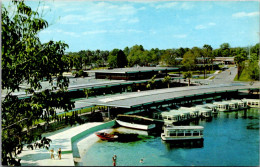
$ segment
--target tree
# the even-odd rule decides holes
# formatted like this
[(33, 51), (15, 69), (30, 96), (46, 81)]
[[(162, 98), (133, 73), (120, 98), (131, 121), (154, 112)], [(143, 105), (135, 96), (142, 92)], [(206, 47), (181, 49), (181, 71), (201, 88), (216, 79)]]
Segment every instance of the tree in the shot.
[(84, 92), (86, 96), (86, 98), (89, 98), (89, 96), (93, 95), (94, 91), (90, 89), (84, 89)]
[[(30, 143), (36, 140), (42, 140), (38, 147), (44, 147), (48, 149), (49, 143), (50, 141), (32, 133), (30, 129), (35, 121), (41, 118), (48, 121), (50, 116), (55, 114), (55, 108), (62, 108), (66, 111), (70, 110), (74, 106), (66, 93), (69, 82), (69, 79), (62, 75), (66, 68), (66, 64), (64, 61), (64, 52), (68, 45), (62, 42), (56, 42), (50, 41), (46, 43), (41, 43), (38, 36), (39, 32), (47, 27), (48, 23), (40, 17), (38, 13), (34, 11), (22, 1), (12, 1), (15, 8), (14, 13), (11, 13), (2, 5), (2, 90), (6, 90), (7, 92), (2, 102), (2, 165), (17, 165), (21, 161), (16, 159), (16, 155), (22, 151), (23, 145), (25, 143)], [(21, 84), (26, 84), (30, 87), (25, 91), (32, 96), (28, 99), (20, 99), (16, 96), (12, 95), (14, 92), (19, 90)], [(42, 89), (41, 82), (44, 80), (48, 80), (52, 89), (48, 89), (38, 92), (35, 91)], [(54, 76), (57, 80), (54, 87), (53, 80)], [(26, 129), (26, 134), (23, 130)]]
[(239, 79), (240, 76), (243, 69), (244, 63), (244, 62), (247, 58), (246, 52), (242, 49), (238, 49), (240, 50), (237, 50), (236, 54), (237, 54), (234, 59), (235, 62), (237, 66), (237, 78)]
[(110, 67), (117, 68), (122, 68), (126, 66), (127, 64), (127, 59), (123, 51), (118, 49), (113, 49), (109, 54), (108, 58), (108, 62), (110, 66)]
[(192, 51), (189, 51), (185, 53), (183, 58), (182, 63), (186, 70), (191, 70), (195, 67), (196, 63), (195, 64), (196, 58), (196, 57)]
[(205, 44), (203, 47), (204, 51), (203, 57), (204, 59), (203, 63), (204, 65), (204, 80), (206, 77), (206, 73), (205, 62), (205, 58), (209, 58), (210, 57), (211, 58), (212, 66), (212, 71), (213, 69), (213, 57), (214, 59), (212, 52), (213, 49), (212, 48), (210, 45)]
[(183, 74), (185, 79), (188, 78), (188, 86), (190, 86), (190, 80), (192, 77), (192, 73), (193, 72), (189, 71), (187, 72), (186, 72)]
[(134, 45), (134, 46), (130, 48), (130, 50), (129, 54), (127, 58), (128, 62), (128, 65), (131, 67), (135, 65), (140, 64), (142, 58), (141, 55), (143, 55), (144, 49), (142, 45)]
[(127, 66), (127, 59), (125, 53), (121, 50), (120, 49), (117, 55), (117, 67), (120, 68), (125, 68), (123, 67)]
[(230, 47), (229, 43), (224, 43), (220, 45), (221, 56), (224, 57), (229, 57), (230, 55)]
[(145, 86), (149, 89), (153, 89), (154, 88), (156, 75), (154, 75), (148, 82), (149, 83)]
[(172, 66), (176, 64), (176, 54), (174, 49), (168, 49), (162, 54), (161, 59), (162, 63), (163, 62), (168, 66)]
[(172, 79), (169, 75), (167, 76), (165, 76), (163, 80), (162, 81), (162, 82), (167, 84), (169, 89), (170, 85), (170, 83)]

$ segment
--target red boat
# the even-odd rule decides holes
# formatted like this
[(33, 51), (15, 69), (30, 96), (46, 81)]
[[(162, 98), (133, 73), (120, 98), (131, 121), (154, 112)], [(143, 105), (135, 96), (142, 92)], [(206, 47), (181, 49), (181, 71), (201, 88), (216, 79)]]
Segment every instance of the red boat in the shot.
[(110, 134), (103, 132), (97, 132), (95, 133), (100, 139), (105, 140), (114, 140), (118, 139), (118, 136), (116, 135)]

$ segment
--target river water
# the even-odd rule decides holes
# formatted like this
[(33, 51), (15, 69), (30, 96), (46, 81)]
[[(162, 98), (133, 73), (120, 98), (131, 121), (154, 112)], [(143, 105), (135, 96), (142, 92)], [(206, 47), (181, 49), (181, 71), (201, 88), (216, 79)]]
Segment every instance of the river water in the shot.
[[(76, 164), (76, 166), (112, 166), (112, 157), (115, 153), (117, 156), (117, 165), (120, 166), (259, 166), (259, 117), (260, 109), (252, 108), (245, 111), (221, 112), (210, 120), (202, 119), (190, 122), (190, 125), (199, 125), (204, 126), (204, 141), (199, 143), (197, 142), (183, 142), (185, 143), (166, 142), (162, 141), (159, 135), (147, 135), (147, 132), (126, 129), (128, 131), (132, 131), (138, 133), (138, 140), (130, 142), (110, 142), (98, 140), (88, 148), (86, 152), (81, 157), (82, 161)], [(142, 157), (143, 159), (143, 163), (139, 162)], [(107, 131), (117, 130), (112, 128)], [(85, 148), (78, 148), (80, 150)]]

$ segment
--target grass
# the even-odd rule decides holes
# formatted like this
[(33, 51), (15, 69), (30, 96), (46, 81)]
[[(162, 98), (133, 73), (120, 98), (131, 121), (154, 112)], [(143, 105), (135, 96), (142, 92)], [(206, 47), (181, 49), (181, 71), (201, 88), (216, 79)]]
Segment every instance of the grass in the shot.
[(235, 65), (219, 65), (219, 68), (222, 68), (226, 66), (226, 67), (230, 68), (231, 67), (235, 67)]
[[(64, 113), (57, 116), (65, 117), (65, 115), (68, 116), (72, 116), (73, 115), (73, 111), (69, 111), (69, 112)], [(77, 111), (80, 112), (81, 110), (81, 114), (89, 112), (91, 112), (91, 108), (85, 108)], [(33, 125), (37, 125), (41, 123), (44, 123), (46, 121), (42, 119), (38, 119), (40, 120), (36, 120), (33, 124)], [(101, 106), (96, 106), (95, 109), (96, 109)], [(51, 116), (50, 119), (52, 118)]]
[[(204, 71), (190, 71), (194, 74), (192, 75), (197, 75), (204, 74)], [(211, 71), (206, 71), (208, 75), (209, 74), (213, 74), (217, 71), (213, 70), (209, 70)], [(179, 74), (179, 72), (169, 72), (169, 74)], [(181, 73), (182, 75), (182, 72)]]
[(97, 70), (104, 69), (108, 69), (108, 67), (96, 67), (91, 69), (92, 70)]

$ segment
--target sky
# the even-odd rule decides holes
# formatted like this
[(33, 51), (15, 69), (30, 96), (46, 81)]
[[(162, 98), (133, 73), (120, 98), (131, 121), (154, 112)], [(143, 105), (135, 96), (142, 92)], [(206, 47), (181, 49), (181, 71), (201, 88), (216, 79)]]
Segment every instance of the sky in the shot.
[[(63, 41), (69, 45), (67, 52), (76, 52), (82, 50), (111, 50), (115, 48), (124, 49), (126, 46), (131, 47), (134, 45), (142, 45), (146, 49), (156, 48), (163, 49), (167, 49), (185, 47), (191, 48), (195, 46), (201, 47), (205, 44), (211, 45), (214, 49), (219, 48), (222, 43), (229, 43), (231, 47), (243, 47), (253, 45), (259, 42), (259, 1), (159, 1), (105, 1), (67, 0), (63, 1), (59, 0), (39, 1), (33, 1), (25, 0), (26, 4), (39, 11), (43, 18), (48, 21), (49, 27), (39, 33), (40, 41), (47, 42), (50, 40), (59, 41)], [(8, 0), (2, 2), (5, 5), (9, 4)]]

